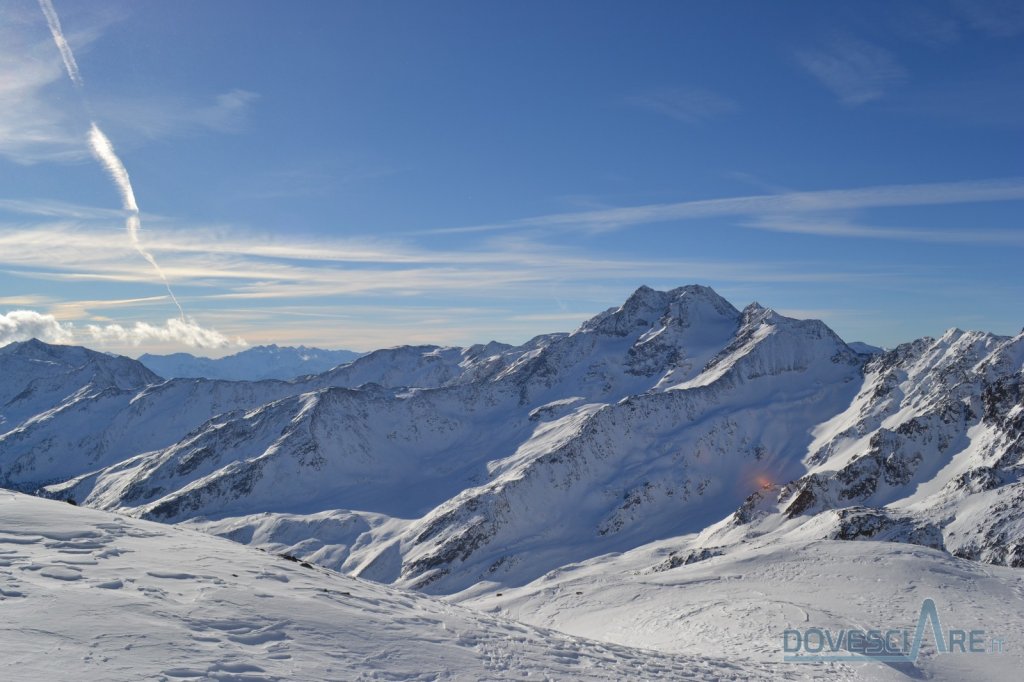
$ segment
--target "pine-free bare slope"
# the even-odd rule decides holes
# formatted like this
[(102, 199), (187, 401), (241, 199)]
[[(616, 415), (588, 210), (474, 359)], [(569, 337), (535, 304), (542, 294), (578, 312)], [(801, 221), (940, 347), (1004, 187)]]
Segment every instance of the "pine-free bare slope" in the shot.
[(599, 680), (644, 679), (751, 679), (765, 672), (761, 667), (719, 659), (671, 655), (590, 641), (497, 618), (416, 594), (310, 567), (208, 535), (0, 490), (0, 642), (0, 678), (14, 680), (272, 680), (441, 679), (464, 680), (547, 679)]

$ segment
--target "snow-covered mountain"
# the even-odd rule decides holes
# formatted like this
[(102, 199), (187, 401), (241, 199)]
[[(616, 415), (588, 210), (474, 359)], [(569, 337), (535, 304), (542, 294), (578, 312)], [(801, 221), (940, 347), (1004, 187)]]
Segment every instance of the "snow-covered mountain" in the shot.
[[(31, 341), (0, 348), (0, 370), (4, 370), (4, 396), (10, 395), (0, 412), (0, 485), (31, 491), (44, 484), (65, 481), (132, 459), (135, 455), (168, 447), (212, 419), (228, 419), (279, 400), (328, 387), (345, 387), (366, 383), (408, 385), (406, 380), (447, 381), (466, 371), (474, 371), (472, 349), (442, 349), (438, 347), (405, 347), (376, 351), (336, 370), (287, 381), (234, 382), (202, 379), (162, 380), (136, 361), (69, 346), (57, 346)], [(369, 385), (364, 393), (371, 396), (374, 389)]]
[(289, 382), (170, 381), (141, 387), (125, 385), (26, 420), (0, 436), (0, 483), (164, 522), (185, 522), (238, 540), (293, 553), (347, 573), (436, 593), (459, 593), (483, 582), (504, 587), (526, 584), (569, 564), (670, 540), (676, 544), (668, 563), (684, 564), (772, 542), (867, 538), (917, 543), (988, 563), (1021, 564), (1024, 516), (1018, 479), (1024, 427), (1020, 384), (1024, 360), (1023, 339), (952, 330), (939, 340), (923, 339), (888, 351), (847, 345), (820, 321), (791, 319), (754, 303), (739, 311), (707, 287), (689, 286), (665, 292), (640, 287), (623, 305), (596, 316), (571, 334), (547, 334), (518, 347), (494, 343), (467, 348), (405, 347), (376, 351), (325, 373)]
[(0, 346), (0, 433), (36, 415), (42, 415), (63, 405), (95, 399), (111, 391), (136, 391), (150, 384), (161, 381), (159, 377), (138, 363), (124, 357), (112, 356), (77, 347), (49, 345), (35, 340)]
[(145, 366), (160, 376), (167, 378), (198, 378), (243, 381), (256, 381), (270, 379), (288, 380), (307, 375), (318, 374), (357, 359), (362, 354), (347, 350), (327, 350), (302, 346), (296, 347), (281, 347), (273, 344), (253, 347), (231, 355), (215, 359), (195, 356), (188, 353), (178, 353), (166, 355), (143, 354), (137, 359)]
[(945, 550), (959, 557), (1024, 568), (1024, 391), (1024, 333), (1013, 338), (952, 329), (939, 339), (923, 338), (872, 358), (864, 368), (864, 380), (856, 397), (845, 410), (818, 426), (806, 459), (807, 473), (795, 480), (754, 493), (733, 515), (704, 533), (694, 547), (721, 551), (755, 539), (758, 543), (774, 542), (783, 537), (817, 537), (850, 540), (875, 539), (911, 543)]
[[(466, 348), (407, 346), (376, 351), (322, 373), (287, 381), (162, 380), (137, 362), (76, 348), (29, 342), (0, 349), (0, 485), (223, 536), (353, 576), (433, 594), (603, 641), (697, 655), (699, 649), (670, 642), (761, 642), (744, 656), (767, 664), (779, 650), (753, 630), (721, 625), (757, 613), (760, 594), (780, 618), (862, 623), (885, 614), (869, 608), (839, 608), (840, 600), (808, 596), (825, 570), (892, 583), (877, 589), (889, 605), (916, 606), (897, 589), (902, 571), (921, 571), (911, 583), (931, 593), (983, 583), (993, 591), (969, 608), (978, 615), (1000, 603), (1020, 606), (1024, 589), (1012, 568), (1024, 566), (1024, 338), (954, 330), (884, 351), (862, 344), (847, 345), (820, 321), (791, 319), (755, 303), (740, 311), (707, 287), (689, 286), (662, 293), (645, 287), (569, 334), (542, 335), (518, 347), (493, 342)], [(714, 604), (686, 587), (724, 578), (746, 581), (746, 600), (719, 607), (735, 590), (724, 582)], [(957, 679), (959, 667), (924, 661), (912, 673)], [(804, 675), (774, 668), (772, 677)], [(691, 614), (676, 621), (666, 608)]]

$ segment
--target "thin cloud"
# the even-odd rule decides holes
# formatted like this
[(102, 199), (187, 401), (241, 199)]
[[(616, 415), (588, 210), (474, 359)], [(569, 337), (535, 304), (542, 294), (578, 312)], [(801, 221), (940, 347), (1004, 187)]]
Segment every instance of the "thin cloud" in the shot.
[(146, 306), (166, 305), (168, 299), (166, 295), (127, 299), (113, 299), (107, 300), (99, 299), (72, 301), (66, 301), (54, 303), (50, 306), (51, 313), (59, 320), (71, 320), (91, 317), (96, 320), (97, 316), (91, 311), (115, 308), (136, 308)]
[(142, 246), (139, 236), (141, 221), (139, 210), (130, 178), (124, 165), (116, 153), (111, 143), (94, 121), (89, 131), (89, 143), (95, 157), (104, 166), (122, 197), (122, 206), (127, 213), (125, 220), (126, 227), (132, 246), (151, 266), (163, 283), (172, 301), (178, 310), (180, 319), (184, 320), (185, 314), (172, 289), (169, 280), (153, 255)]
[[(215, 296), (242, 299), (298, 298), (374, 293), (434, 295), (476, 291), (498, 294), (504, 287), (536, 286), (540, 292), (552, 282), (590, 282), (604, 278), (635, 280), (661, 273), (668, 279), (686, 274), (689, 278), (755, 281), (817, 281), (855, 275), (795, 267), (791, 264), (769, 265), (745, 262), (670, 259), (656, 260), (595, 255), (522, 240), (492, 240), (473, 251), (453, 252), (401, 244), (322, 241), (282, 245), (250, 234), (225, 236), (220, 232), (181, 230), (164, 231), (153, 243), (169, 276), (188, 283), (190, 291), (213, 290)], [(0, 263), (21, 276), (62, 281), (150, 282), (148, 267), (124, 258), (128, 245), (111, 248), (108, 231), (98, 232), (57, 224), (28, 229), (0, 230)], [(332, 264), (345, 261), (350, 265), (342, 270)]]
[(900, 39), (933, 48), (943, 48), (958, 43), (961, 39), (961, 30), (957, 20), (943, 10), (947, 9), (936, 3), (932, 4), (915, 5), (908, 3), (893, 3), (887, 13), (886, 22)]
[(932, 243), (969, 244), (999, 244), (1015, 246), (1024, 246), (1024, 231), (1015, 230), (965, 229), (931, 229), (869, 226), (830, 220), (810, 220), (803, 218), (775, 218), (765, 219), (744, 223), (744, 227), (775, 232), (843, 238), (860, 238)]
[(77, 220), (123, 220), (123, 211), (119, 210), (89, 206), (55, 200), (43, 199), (6, 199), (0, 198), (0, 210), (22, 215), (72, 219)]
[(18, 308), (46, 303), (50, 300), (44, 296), (32, 295), (21, 295), (19, 296), (12, 296), (0, 297), (0, 306), (10, 308)]
[(855, 39), (838, 39), (825, 49), (804, 50), (797, 53), (797, 58), (801, 66), (839, 97), (842, 103), (849, 106), (855, 106), (879, 99), (892, 88), (906, 81), (909, 75), (907, 71), (890, 52), (876, 45)]
[[(17, 12), (8, 13), (0, 24), (0, 133), (0, 155), (22, 165), (46, 162), (76, 163), (88, 158), (90, 151), (86, 141), (89, 114), (77, 98), (68, 98), (67, 77), (74, 88), (82, 88), (82, 77), (70, 48), (85, 48), (98, 39), (111, 19), (110, 13), (90, 13), (88, 27), (76, 22), (75, 30), (65, 36), (49, 2), (42, 0), (40, 4), (50, 28), (49, 34), (40, 26), (39, 15), (33, 12), (31, 20)], [(235, 88), (206, 99), (163, 94), (141, 98), (110, 97), (90, 100), (91, 107), (101, 120), (117, 124), (120, 133), (145, 140), (193, 134), (200, 132), (235, 133), (245, 129), (252, 105), (258, 98), (257, 93)], [(133, 144), (141, 140), (128, 139)]]
[(1017, 0), (956, 0), (955, 7), (973, 28), (985, 32), (994, 37), (1001, 38), (1008, 38), (1024, 33), (1024, 6)]
[(673, 88), (663, 88), (630, 96), (626, 99), (629, 104), (655, 112), (686, 123), (694, 123), (733, 113), (739, 108), (734, 101), (712, 91), (697, 89)]
[(648, 205), (546, 215), (491, 224), (432, 230), (428, 233), (466, 233), (511, 230), (534, 227), (550, 228), (607, 230), (654, 223), (722, 216), (809, 213), (842, 210), (907, 206), (940, 205), (1024, 200), (1024, 178), (1015, 177), (980, 181), (879, 186), (851, 189), (794, 192)]
[[(172, 290), (169, 282), (154, 257), (141, 245), (138, 233), (141, 226), (139, 211), (131, 181), (124, 164), (116, 153), (110, 141), (96, 122), (92, 120), (88, 136), (89, 146), (94, 156), (107, 171), (122, 197), (122, 206), (128, 214), (125, 221), (131, 242), (136, 251), (147, 260), (163, 282), (171, 299), (179, 311), (180, 318), (184, 321), (185, 315)], [(39, 0), (39, 4), (45, 16), (54, 41), (62, 57), (68, 77), (80, 93), (83, 89), (83, 82), (72, 50), (64, 36), (58, 16), (50, 0)]]
[(44, 42), (29, 40), (26, 33), (19, 32), (17, 26), (10, 26), (0, 22), (0, 86), (0, 155), (18, 163), (27, 165), (42, 161), (77, 161), (86, 157), (88, 153), (82, 137), (83, 129), (66, 107), (57, 107), (49, 90), (65, 76), (59, 59), (53, 59), (53, 44), (49, 39)]
[(83, 83), (76, 60), (69, 44), (64, 35), (59, 18), (50, 0), (39, 0), (40, 7), (45, 17), (54, 41), (62, 58), (69, 77), (76, 87), (82, 88)]
[[(551, 310), (560, 319), (527, 317), (536, 309), (522, 309), (523, 301), (549, 300), (554, 290), (577, 311), (617, 300), (641, 281), (656, 286), (674, 286), (682, 282), (703, 281), (725, 292), (757, 283), (759, 289), (804, 284), (876, 287), (922, 286), (937, 273), (899, 266), (852, 265), (839, 271), (800, 261), (714, 260), (598, 253), (539, 240), (534, 230), (485, 235), (458, 250), (446, 249), (430, 238), (382, 239), (340, 239), (312, 236), (283, 238), (224, 225), (194, 226), (163, 217), (147, 242), (173, 281), (187, 282), (182, 300), (218, 313), (220, 336), (208, 336), (163, 324), (140, 325), (103, 319), (106, 310), (117, 308), (124, 319), (149, 319), (150, 307), (163, 299), (152, 288), (138, 292), (145, 298), (100, 302), (49, 303), (48, 312), (76, 326), (76, 342), (129, 350), (137, 345), (171, 348), (192, 343), (219, 345), (241, 333), (251, 342), (291, 340), (370, 348), (411, 339), (457, 343), (479, 340), (478, 334), (509, 341), (577, 322), (587, 315)], [(751, 222), (771, 220), (810, 223), (820, 220), (838, 229), (839, 222), (827, 212), (866, 207), (1024, 200), (1024, 178), (985, 181), (878, 187), (816, 192), (794, 192), (543, 216), (505, 225), (504, 230), (547, 223), (560, 229), (585, 229), (594, 221), (623, 226), (712, 215), (743, 215)], [(36, 217), (33, 221), (0, 226), (0, 267), (16, 277), (73, 282), (124, 282), (155, 285), (148, 264), (132, 256), (129, 241), (115, 239), (123, 213), (96, 215), (87, 206), (10, 204), (8, 210)], [(345, 312), (353, 322), (315, 329), (308, 316)], [(418, 310), (415, 302), (450, 301), (450, 310)], [(410, 301), (408, 311), (398, 312), (391, 309), (399, 301)], [(476, 311), (483, 299), (494, 308), (491, 312)], [(241, 309), (235, 322), (224, 311)], [(330, 340), (330, 328), (344, 335)], [(842, 225), (848, 233), (858, 226)]]
[(243, 128), (246, 116), (251, 104), (259, 98), (258, 94), (253, 92), (241, 89), (235, 89), (216, 96), (214, 104), (197, 109), (192, 118), (198, 124), (214, 130), (225, 132), (237, 132)]
[(164, 95), (148, 97), (144, 99), (112, 97), (104, 98), (94, 103), (98, 115), (105, 121), (113, 124), (124, 133), (134, 133), (148, 139), (161, 139), (169, 137), (190, 135), (205, 131), (225, 133), (239, 133), (246, 129), (253, 103), (260, 99), (257, 93), (241, 89), (234, 89), (217, 95), (210, 101), (203, 102), (194, 99)]

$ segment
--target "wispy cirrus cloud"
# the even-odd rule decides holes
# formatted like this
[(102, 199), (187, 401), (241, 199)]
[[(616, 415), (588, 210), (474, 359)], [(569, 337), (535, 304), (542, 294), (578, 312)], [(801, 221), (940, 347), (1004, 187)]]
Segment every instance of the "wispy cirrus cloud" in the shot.
[(888, 50), (868, 42), (852, 38), (835, 38), (826, 48), (798, 50), (796, 57), (801, 66), (836, 95), (844, 105), (857, 106), (883, 97), (890, 89), (903, 83), (909, 78), (909, 73)]
[(955, 0), (954, 5), (968, 23), (974, 28), (998, 38), (1007, 38), (1016, 36), (1024, 32), (1024, 5), (1017, 0)]
[[(771, 283), (828, 282), (872, 284), (894, 273), (821, 270), (804, 264), (677, 258), (648, 258), (595, 254), (517, 239), (488, 239), (471, 252), (455, 252), (410, 244), (319, 241), (279, 244), (271, 238), (198, 229), (162, 230), (153, 244), (169, 277), (188, 284), (177, 292), (189, 306), (216, 316), (219, 337), (151, 320), (155, 305), (165, 305), (167, 295), (113, 300), (94, 299), (47, 301), (47, 311), (77, 343), (96, 344), (126, 352), (141, 345), (150, 350), (184, 345), (221, 347), (242, 337), (251, 342), (289, 342), (368, 349), (408, 342), (470, 343), (481, 335), (504, 340), (526, 339), (542, 330), (574, 328), (588, 313), (569, 313), (552, 299), (549, 312), (535, 303), (551, 300), (553, 291), (579, 309), (598, 310), (633, 290), (639, 282), (670, 287), (687, 281)], [(111, 248), (108, 234), (78, 226), (49, 224), (13, 230), (0, 225), (0, 275), (9, 279), (75, 282), (82, 291), (105, 291), (110, 283), (132, 283), (135, 291), (154, 286), (148, 265), (125, 258), (129, 245)], [(450, 302), (446, 309), (428, 303), (437, 300)], [(535, 302), (522, 311), (523, 300)], [(327, 318), (350, 321), (332, 324)]]
[(102, 318), (106, 321), (110, 320), (95, 312), (121, 308), (165, 307), (169, 301), (168, 295), (160, 295), (137, 298), (125, 299), (102, 299), (49, 301), (39, 300), (28, 305), (36, 305), (40, 303), (50, 303), (49, 308), (50, 313), (59, 320), (69, 320), (90, 319), (98, 321)]
[(434, 233), (466, 233), (504, 231), (536, 227), (602, 231), (661, 222), (723, 216), (764, 215), (786, 215), (856, 209), (910, 206), (924, 206), (1024, 200), (1024, 176), (991, 180), (876, 186), (860, 188), (788, 192), (636, 206), (544, 215), (502, 222), (453, 228), (442, 228), (430, 231)]
[(1024, 6), (1017, 0), (952, 0), (947, 3), (893, 3), (887, 12), (887, 22), (901, 39), (931, 47), (947, 47), (960, 41), (968, 30), (976, 31), (996, 39), (1011, 38), (1024, 32)]
[[(767, 194), (537, 216), (499, 224), (455, 229), (481, 233), (458, 241), (456, 249), (429, 234), (380, 239), (262, 233), (227, 225), (191, 225), (166, 217), (143, 216), (155, 228), (146, 240), (188, 306), (216, 315), (223, 339), (353, 345), (365, 349), (411, 340), (451, 342), (476, 342), (476, 333), (512, 340), (572, 323), (576, 316), (552, 300), (547, 310), (535, 303), (552, 299), (552, 291), (575, 310), (589, 310), (618, 299), (641, 282), (662, 287), (697, 281), (741, 292), (807, 284), (870, 287), (927, 286), (939, 277), (932, 269), (859, 263), (837, 268), (794, 259), (685, 257), (664, 253), (614, 253), (590, 251), (576, 239), (570, 246), (548, 236), (554, 230), (588, 231), (715, 216), (737, 216), (736, 227), (847, 237), (969, 242), (967, 230), (939, 234), (908, 228), (886, 229), (848, 222), (847, 211), (864, 208), (1024, 200), (1024, 177), (993, 180)], [(109, 348), (164, 347), (193, 343), (222, 344), (222, 338), (183, 331), (152, 317), (156, 306), (168, 303), (145, 262), (133, 258), (130, 242), (116, 239), (124, 213), (62, 203), (0, 201), (0, 207), (16, 219), (0, 226), (0, 277), (78, 283), (83, 300), (52, 300), (32, 307), (72, 327), (76, 342), (97, 343)], [(102, 298), (115, 283), (132, 283), (136, 298)], [(1015, 234), (990, 229), (981, 238), (1014, 245)], [(415, 304), (449, 300), (448, 312), (427, 310)], [(310, 323), (313, 318), (353, 319), (353, 324)], [(329, 342), (331, 328), (344, 330), (344, 338)], [(394, 311), (396, 302), (409, 301), (408, 310)], [(484, 300), (490, 311), (477, 311)]]
[(26, 216), (35, 216), (51, 218), (61, 218), (75, 220), (122, 220), (124, 215), (122, 210), (83, 205), (48, 199), (6, 199), (0, 198), (0, 211)]
[(168, 95), (149, 96), (145, 98), (107, 97), (94, 102), (94, 107), (102, 120), (116, 125), (120, 130), (136, 134), (144, 138), (155, 139), (194, 134), (206, 131), (225, 133), (238, 133), (245, 130), (252, 107), (259, 98), (257, 93), (242, 89), (234, 89), (205, 100)]
[(887, 23), (889, 27), (898, 38), (905, 41), (934, 48), (944, 48), (955, 44), (961, 40), (961, 26), (955, 17), (945, 11), (947, 8), (935, 3), (917, 4), (905, 3), (893, 3), (887, 14)]
[(929, 243), (966, 244), (999, 244), (1013, 246), (1024, 246), (1024, 230), (999, 230), (972, 228), (956, 229), (935, 229), (869, 226), (829, 218), (816, 220), (802, 217), (775, 217), (742, 223), (744, 227), (775, 232), (828, 237), (890, 240)]
[[(83, 81), (72, 51), (85, 51), (101, 37), (112, 19), (109, 13), (91, 13), (77, 16), (74, 25), (51, 35), (40, 21), (38, 13), (10, 11), (0, 23), (0, 133), (0, 155), (21, 164), (48, 162), (79, 162), (89, 157), (87, 139), (90, 117), (77, 97), (68, 97), (72, 83), (79, 87)], [(206, 132), (233, 133), (243, 130), (257, 94), (243, 89), (233, 89), (206, 98), (168, 94), (137, 96), (110, 96), (89, 102), (94, 114), (103, 121), (116, 124), (119, 131), (135, 133), (140, 140)]]
[(695, 123), (733, 113), (739, 108), (733, 100), (711, 91), (700, 89), (674, 88), (660, 88), (632, 95), (626, 98), (627, 103), (687, 123)]
[[(645, 259), (589, 254), (583, 249), (534, 242), (534, 228), (579, 230), (623, 228), (666, 221), (679, 221), (718, 216), (745, 217), (736, 225), (768, 230), (851, 237), (956, 242), (985, 241), (1016, 245), (1019, 236), (1011, 231), (886, 229), (848, 223), (840, 213), (853, 209), (1024, 200), (1024, 177), (997, 180), (889, 186), (759, 195), (556, 214), (450, 230), (454, 232), (483, 232), (486, 238), (456, 250), (433, 247), (429, 237), (386, 240), (280, 236), (223, 226), (181, 226), (168, 219), (155, 220), (159, 227), (148, 238), (149, 247), (160, 256), (167, 277), (188, 285), (187, 297), (226, 300), (276, 300), (355, 295), (455, 295), (470, 290), (498, 295), (509, 286), (523, 293), (535, 287), (540, 296), (555, 280), (583, 288), (598, 279), (641, 281), (654, 278), (697, 280), (783, 282), (857, 280), (858, 272), (823, 272), (807, 265), (675, 259)], [(147, 266), (131, 259), (131, 245), (109, 239), (121, 215), (65, 204), (0, 202), (0, 208), (48, 218), (55, 213), (63, 218), (31, 224), (0, 224), (0, 267), (24, 277), (56, 281), (152, 283)]]
[[(503, 288), (536, 286), (540, 293), (554, 280), (579, 283), (607, 278), (634, 281), (656, 276), (675, 279), (683, 271), (691, 278), (733, 278), (748, 281), (764, 281), (833, 279), (843, 274), (771, 265), (677, 259), (656, 260), (589, 254), (577, 248), (559, 247), (519, 237), (492, 237), (471, 248), (448, 250), (394, 240), (309, 238), (291, 237), (287, 242), (276, 236), (226, 228), (173, 228), (163, 225), (147, 242), (159, 254), (163, 269), (173, 281), (185, 283), (192, 291), (209, 290), (204, 296), (239, 299), (272, 299), (361, 294), (437, 295), (471, 290), (498, 294)], [(61, 220), (32, 226), (0, 224), (0, 266), (23, 276), (61, 281), (153, 283), (145, 264), (128, 259), (131, 245), (110, 243), (110, 226), (98, 228)]]
[(55, 53), (51, 40), (31, 40), (25, 26), (9, 22), (0, 23), (0, 101), (0, 155), (19, 163), (29, 164), (41, 161), (63, 161), (80, 160), (88, 155), (84, 137), (86, 125), (64, 106), (57, 106), (53, 86), (64, 78), (64, 72), (59, 55)]
[(44, 296), (28, 294), (30, 295), (24, 295), (6, 296), (0, 297), (0, 307), (9, 309), (16, 308), (22, 308), (30, 306), (34, 306), (45, 303), (50, 302), (50, 299)]

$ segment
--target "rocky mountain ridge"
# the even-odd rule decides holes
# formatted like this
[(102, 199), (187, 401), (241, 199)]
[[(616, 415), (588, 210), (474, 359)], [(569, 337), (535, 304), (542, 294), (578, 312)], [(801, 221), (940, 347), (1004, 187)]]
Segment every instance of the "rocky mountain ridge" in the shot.
[[(1024, 339), (952, 330), (939, 339), (922, 339), (886, 352), (847, 345), (820, 321), (792, 319), (754, 303), (739, 311), (708, 287), (689, 286), (662, 293), (645, 287), (569, 334), (544, 335), (518, 347), (494, 343), (467, 348), (405, 347), (376, 351), (328, 372), (288, 382), (161, 381), (124, 358), (105, 384), (81, 378), (105, 375), (77, 369), (65, 387), (39, 395), (63, 395), (59, 402), (0, 433), (0, 484), (160, 521), (193, 525), (234, 539), (279, 549), (361, 577), (441, 593), (528, 582), (569, 564), (679, 538), (668, 568), (728, 553), (741, 546), (800, 538), (889, 540), (920, 544), (984, 562), (1021, 566), (1024, 525), (1019, 475), (1024, 429), (1021, 389)], [(25, 350), (0, 350), (1, 364)]]

